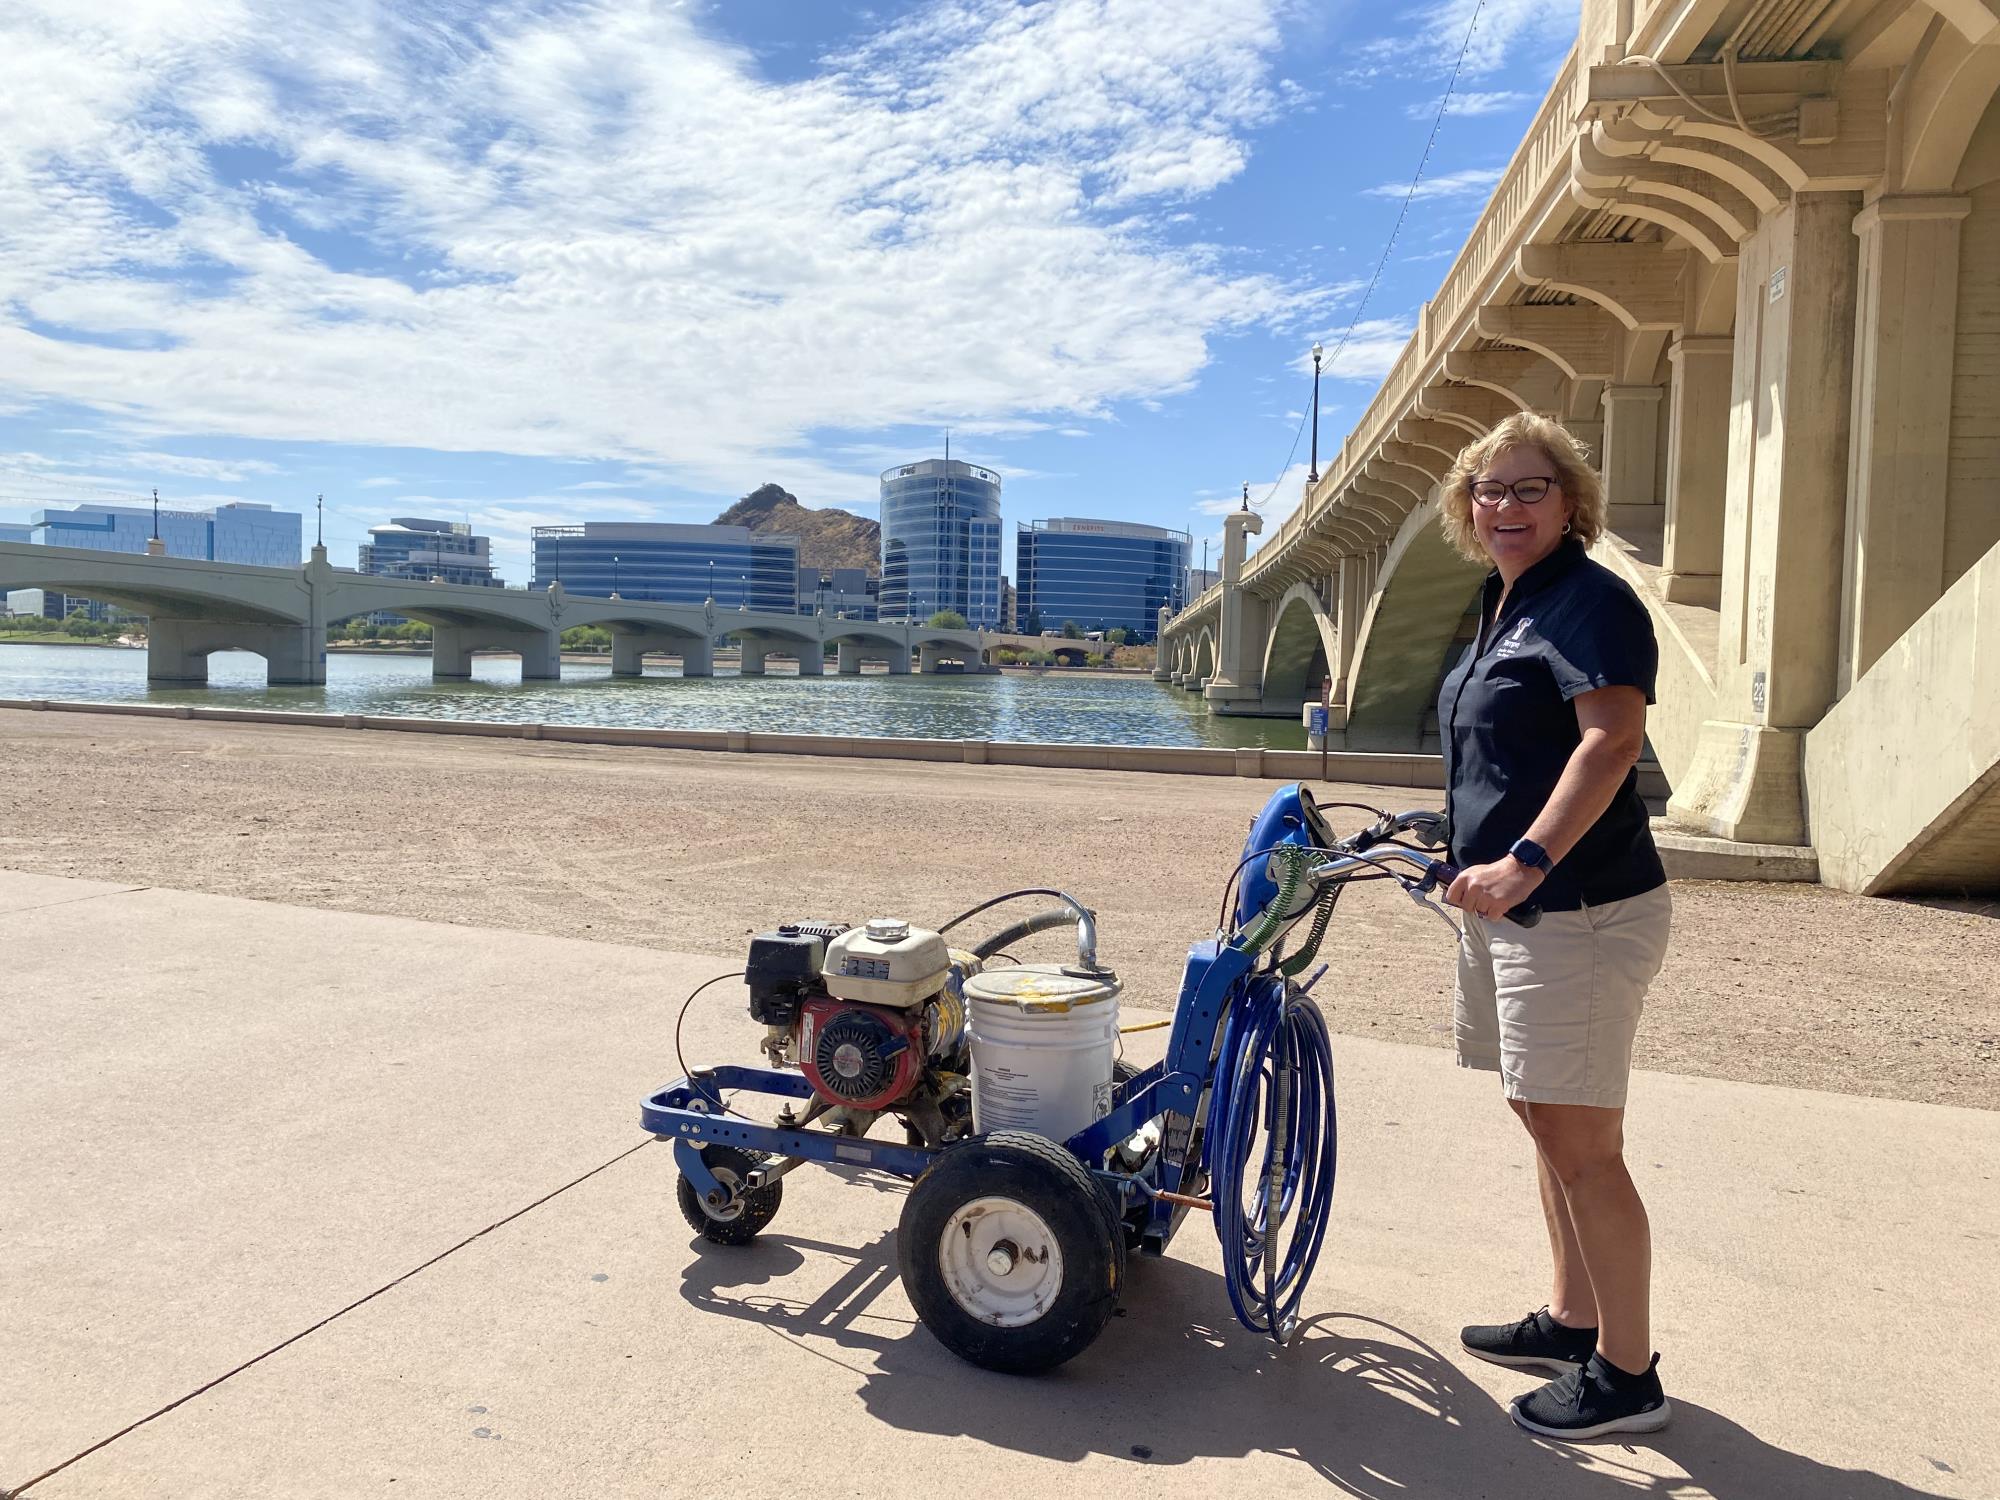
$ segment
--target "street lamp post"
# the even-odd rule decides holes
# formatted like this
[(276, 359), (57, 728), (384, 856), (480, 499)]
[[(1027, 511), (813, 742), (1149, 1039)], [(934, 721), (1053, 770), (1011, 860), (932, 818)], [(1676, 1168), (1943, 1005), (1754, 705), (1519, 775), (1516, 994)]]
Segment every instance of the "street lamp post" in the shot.
[(1314, 371), (1312, 405), (1312, 432), (1311, 459), (1308, 484), (1317, 484), (1319, 477), (1317, 462), (1317, 446), (1319, 430), (1319, 388), (1323, 349), (1316, 340), (1311, 350)]
[(712, 558), (708, 563), (708, 579), (707, 602), (712, 604), (714, 600), (714, 562)]
[(747, 575), (739, 575), (739, 612), (747, 612)]
[(619, 556), (614, 554), (613, 559), (614, 571), (613, 586), (611, 597), (615, 599), (619, 597)]

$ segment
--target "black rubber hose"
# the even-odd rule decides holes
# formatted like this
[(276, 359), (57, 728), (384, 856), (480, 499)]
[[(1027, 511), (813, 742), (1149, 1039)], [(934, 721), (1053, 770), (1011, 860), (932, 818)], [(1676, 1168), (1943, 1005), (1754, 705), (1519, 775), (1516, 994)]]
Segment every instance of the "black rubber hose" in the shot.
[(1040, 932), (1060, 926), (1073, 926), (1078, 918), (1076, 912), (1066, 907), (1049, 909), (1017, 922), (985, 939), (971, 950), (975, 956), (983, 960), (1001, 951), (1013, 943)]

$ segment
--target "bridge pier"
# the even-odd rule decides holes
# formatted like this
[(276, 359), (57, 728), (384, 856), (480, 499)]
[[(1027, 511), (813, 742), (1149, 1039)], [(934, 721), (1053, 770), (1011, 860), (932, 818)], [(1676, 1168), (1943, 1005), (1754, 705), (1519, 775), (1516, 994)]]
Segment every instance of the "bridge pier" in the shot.
[(432, 624), (433, 679), (470, 679), (473, 651), (485, 649), (518, 653), (522, 661), (522, 680), (560, 680), (560, 636), (554, 629), (506, 628), (496, 625), (444, 625)]
[(843, 642), (837, 645), (836, 673), (843, 676), (859, 675), (861, 668), (860, 648), (853, 643)]
[(611, 675), (619, 677), (637, 677), (643, 674), (643, 657), (648, 653), (675, 654), (681, 656), (683, 677), (712, 675), (712, 649), (706, 640), (663, 632), (643, 631), (613, 631)]
[(249, 650), (263, 656), (267, 664), (267, 681), (272, 685), (322, 685), (326, 681), (323, 636), (317, 642), (310, 626), (244, 622), (177, 619), (155, 616), (148, 621), (147, 680), (154, 684), (205, 684), (209, 681), (208, 656), (212, 651), (235, 648)]
[(920, 674), (927, 675), (936, 673), (944, 658), (943, 648), (935, 645), (927, 644), (919, 647), (917, 669)]

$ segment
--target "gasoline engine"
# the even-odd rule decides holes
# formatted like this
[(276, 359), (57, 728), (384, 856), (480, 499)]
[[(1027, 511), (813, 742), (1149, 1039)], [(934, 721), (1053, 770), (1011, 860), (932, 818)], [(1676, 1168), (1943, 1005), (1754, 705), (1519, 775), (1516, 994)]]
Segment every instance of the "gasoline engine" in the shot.
[(840, 923), (795, 922), (752, 937), (746, 971), (751, 1017), (767, 1028), (762, 1048), (774, 1066), (802, 1071), (815, 1093), (803, 1112), (786, 1111), (794, 1127), (818, 1120), (847, 1135), (862, 1136), (880, 1115), (891, 1112), (903, 1122), (910, 1145), (934, 1149), (967, 1133), (972, 1119), (964, 983), (982, 969), (979, 957), (949, 948), (941, 936), (898, 919), (873, 919), (857, 930)]

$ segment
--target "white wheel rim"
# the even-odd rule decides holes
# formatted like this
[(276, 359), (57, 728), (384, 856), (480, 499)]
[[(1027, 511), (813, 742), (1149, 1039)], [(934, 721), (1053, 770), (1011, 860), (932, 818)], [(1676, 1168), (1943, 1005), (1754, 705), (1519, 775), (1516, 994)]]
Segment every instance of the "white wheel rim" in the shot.
[(1062, 1290), (1064, 1271), (1062, 1255), (1053, 1232), (1039, 1215), (1014, 1199), (995, 1196), (971, 1200), (954, 1211), (945, 1224), (938, 1250), (939, 1267), (947, 1290), (962, 1311), (990, 1326), (1009, 1329), (1028, 1325), (1045, 1315)]
[(703, 1201), (701, 1205), (706, 1216), (715, 1222), (724, 1223), (733, 1222), (744, 1213), (745, 1201), (742, 1191), (742, 1180), (733, 1168), (725, 1167), (712, 1167), (710, 1171), (720, 1185), (729, 1190), (730, 1200), (725, 1207), (719, 1210)]

